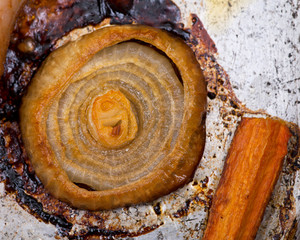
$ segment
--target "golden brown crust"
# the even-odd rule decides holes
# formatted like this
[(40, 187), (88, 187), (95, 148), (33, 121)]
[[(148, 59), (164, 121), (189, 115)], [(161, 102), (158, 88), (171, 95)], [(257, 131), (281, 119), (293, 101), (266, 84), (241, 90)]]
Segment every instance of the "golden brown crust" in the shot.
[[(21, 121), (21, 129), (24, 141), (37, 175), (51, 194), (59, 199), (79, 208), (84, 208), (92, 210), (99, 209), (108, 209), (153, 200), (158, 197), (167, 194), (186, 183), (192, 175), (198, 163), (204, 147), (205, 131), (202, 120), (204, 115), (206, 100), (206, 89), (204, 79), (198, 64), (191, 50), (186, 46), (182, 40), (173, 37), (164, 31), (144, 26), (134, 26), (120, 26), (106, 27), (83, 37), (79, 40), (68, 44), (52, 53), (46, 60), (32, 82), (27, 94), (23, 99), (23, 103), (20, 111)], [(45, 134), (46, 122), (45, 113), (55, 96), (90, 58), (102, 49), (132, 39), (139, 40), (152, 45), (165, 53), (174, 63), (178, 68), (184, 84), (184, 111), (183, 118), (177, 141), (173, 150), (154, 170), (140, 180), (118, 188), (100, 191), (89, 191), (79, 187), (72, 183), (57, 161)]]
[(207, 227), (203, 240), (216, 239), (254, 239), (262, 218), (265, 209), (277, 180), (282, 167), (284, 157), (287, 153), (287, 145), (291, 134), (284, 122), (271, 119), (256, 119), (244, 118), (241, 123), (233, 140), (225, 165), (219, 185), (213, 200)]

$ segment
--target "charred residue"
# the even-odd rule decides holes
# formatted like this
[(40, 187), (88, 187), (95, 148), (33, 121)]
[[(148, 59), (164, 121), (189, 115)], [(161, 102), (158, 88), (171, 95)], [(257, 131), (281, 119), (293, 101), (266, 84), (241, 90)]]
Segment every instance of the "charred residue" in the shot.
[[(79, 232), (70, 233), (75, 220), (73, 216), (78, 214), (78, 210), (73, 208), (49, 195), (39, 180), (35, 175), (23, 145), (18, 124), (18, 110), (21, 99), (26, 90), (27, 86), (44, 59), (54, 50), (57, 41), (74, 29), (98, 24), (108, 17), (113, 24), (144, 24), (164, 29), (184, 39), (194, 52), (202, 68), (207, 83), (208, 95), (209, 100), (219, 99), (225, 104), (229, 104), (232, 110), (229, 114), (223, 116), (223, 121), (230, 121), (233, 116), (242, 117), (241, 104), (232, 91), (228, 76), (222, 67), (217, 62), (215, 56), (217, 52), (215, 44), (208, 34), (199, 18), (192, 13), (192, 25), (190, 29), (186, 29), (180, 22), (180, 10), (172, 1), (164, 0), (143, 1), (139, 0), (127, 0), (123, 1), (115, 0), (71, 0), (49, 1), (39, 0), (33, 1), (27, 0), (19, 15), (15, 24), (7, 54), (4, 74), (1, 79), (0, 90), (0, 180), (5, 182), (6, 190), (16, 195), (19, 204), (30, 213), (43, 221), (52, 223), (58, 228), (60, 235), (69, 237), (71, 239), (91, 239), (95, 237), (103, 237), (110, 239), (117, 237), (134, 236), (147, 233), (159, 227), (161, 225), (144, 226), (138, 231), (133, 233), (117, 227), (105, 228), (105, 216), (100, 212), (89, 212), (85, 214), (83, 222), (85, 229)], [(202, 188), (198, 191), (205, 191), (205, 200), (197, 195), (187, 200), (182, 208), (175, 212), (173, 216), (179, 218), (187, 215), (194, 204), (204, 205), (206, 210), (210, 208), (213, 196), (213, 190), (207, 189), (208, 177), (198, 182), (194, 182), (193, 186)], [(294, 129), (293, 148), (289, 160), (294, 169), (300, 169), (299, 157), (299, 131)], [(161, 203), (157, 202), (152, 206), (156, 216), (162, 216)], [(283, 210), (281, 216), (283, 224), (287, 216)], [(284, 201), (289, 207), (291, 195)]]
[(185, 206), (181, 208), (178, 210), (177, 211), (177, 212), (172, 215), (176, 218), (177, 218), (185, 216), (188, 214), (189, 209), (191, 202), (191, 200), (189, 199), (185, 201)]
[(288, 147), (290, 150), (287, 156), (287, 159), (290, 165), (294, 171), (299, 170), (300, 168), (300, 129), (294, 124), (290, 124), (289, 127), (291, 134), (292, 132), (292, 136), (290, 139)]
[(105, 239), (113, 239), (116, 237), (125, 237), (130, 235), (130, 233), (129, 232), (120, 230), (116, 231), (111, 231), (106, 229), (102, 229), (98, 227), (90, 227), (88, 228), (75, 233), (74, 235), (69, 235), (69, 239), (101, 239), (98, 237), (105, 237)]
[[(115, 0), (91, 0), (85, 1), (77, 0), (46, 1), (40, 0), (34, 1), (26, 0), (16, 20), (6, 58), (4, 73), (1, 79), (0, 88), (0, 118), (1, 122), (0, 133), (0, 162), (1, 180), (5, 182), (6, 190), (16, 195), (18, 203), (25, 209), (36, 217), (48, 223), (52, 223), (58, 228), (60, 235), (75, 239), (86, 239), (95, 236), (109, 238), (124, 236), (135, 236), (143, 234), (156, 229), (160, 225), (143, 226), (136, 232), (129, 232), (116, 226), (104, 227), (105, 217), (101, 212), (87, 212), (81, 220), (81, 224), (85, 226), (84, 230), (71, 234), (71, 230), (79, 210), (73, 208), (49, 195), (35, 174), (24, 148), (18, 124), (18, 109), (23, 95), (30, 81), (43, 61), (56, 47), (56, 42), (74, 29), (99, 24), (105, 19), (110, 18), (112, 24), (128, 24), (135, 23), (144, 24), (164, 29), (184, 39), (188, 39), (190, 35), (180, 23), (180, 12), (178, 8), (173, 2), (165, 0), (150, 1), (130, 0), (121, 1)], [(158, 203), (154, 208), (156, 213), (161, 214)]]
[[(173, 215), (174, 218), (181, 218), (187, 216), (188, 216), (189, 212), (192, 212), (195, 206), (200, 205), (207, 211), (210, 209), (212, 202), (212, 197), (213, 191), (210, 189), (208, 189), (208, 190), (205, 194), (203, 190), (202, 190), (201, 194), (196, 194), (192, 197), (186, 200), (184, 206), (178, 209)], [(202, 197), (199, 196), (201, 195)]]
[(160, 202), (157, 202), (153, 207), (153, 209), (156, 215), (161, 215), (162, 211), (161, 213), (161, 206)]
[(42, 62), (54, 48), (56, 41), (74, 29), (84, 27), (88, 25), (95, 25), (107, 18), (111, 18), (111, 22), (115, 24), (122, 24), (139, 23), (161, 28), (174, 33), (186, 39), (189, 39), (189, 33), (185, 31), (179, 23), (180, 17), (180, 12), (177, 6), (171, 1), (143, 1), (137, 0), (133, 1), (129, 0), (124, 1), (110, 0), (90, 0), (86, 1), (78, 0), (63, 0), (58, 2), (48, 1), (35, 1), (27, 0), (19, 14), (15, 24), (7, 54), (4, 73), (1, 79), (0, 92), (0, 118), (16, 118), (17, 113), (21, 98), (30, 80)]
[(1, 175), (1, 179), (5, 181), (6, 190), (9, 192), (15, 192), (18, 203), (32, 214), (45, 222), (54, 224), (58, 228), (60, 235), (65, 236), (69, 232), (72, 226), (72, 223), (68, 222), (63, 216), (58, 213), (54, 214), (50, 214), (44, 211), (42, 204), (35, 198), (26, 192), (36, 193), (37, 189), (42, 187), (41, 183), (29, 169), (28, 165), (26, 163), (27, 158), (22, 148), (19, 129), (17, 123), (5, 122), (7, 123), (1, 123), (0, 135), (1, 143), (0, 153), (1, 153), (0, 169)]
[[(5, 127), (6, 137), (11, 139), (8, 146), (3, 138), (0, 142), (3, 152), (11, 152), (1, 156), (2, 178), (6, 183), (6, 187), (18, 196), (20, 205), (39, 218), (47, 222), (51, 222), (61, 229), (60, 233), (71, 238), (84, 238), (94, 236), (101, 236), (110, 237), (142, 234), (152, 230), (160, 225), (144, 226), (138, 232), (134, 233), (113, 226), (109, 229), (105, 228), (105, 217), (99, 212), (89, 212), (85, 214), (81, 223), (86, 229), (71, 235), (70, 230), (75, 221), (72, 216), (78, 214), (76, 210), (49, 195), (39, 180), (35, 175), (26, 154), (21, 138), (17, 122), (18, 118), (17, 112), (22, 96), (26, 91), (26, 87), (42, 62), (55, 48), (55, 43), (73, 29), (90, 25), (95, 25), (110, 17), (112, 24), (129, 24), (133, 23), (144, 24), (164, 29), (184, 39), (193, 50), (203, 70), (208, 87), (208, 95), (211, 99), (223, 97), (224, 93), (219, 96), (219, 89), (229, 83), (226, 73), (217, 63), (214, 55), (217, 51), (214, 43), (204, 28), (200, 19), (193, 15), (193, 25), (191, 29), (184, 29), (180, 21), (180, 12), (177, 6), (170, 1), (165, 0), (159, 1), (117, 1), (91, 0), (87, 1), (75, 0), (63, 0), (54, 6), (52, 1), (27, 1), (20, 13), (15, 25), (7, 55), (4, 74), (0, 86), (0, 103), (1, 107), (0, 116), (5, 123), (1, 125), (2, 131)], [(188, 214), (190, 203), (194, 202), (209, 207), (210, 197), (204, 200), (196, 196), (192, 199), (187, 200), (184, 207), (174, 214), (178, 217)], [(162, 214), (159, 201), (153, 208), (158, 217)], [(204, 188), (205, 183), (201, 182)]]

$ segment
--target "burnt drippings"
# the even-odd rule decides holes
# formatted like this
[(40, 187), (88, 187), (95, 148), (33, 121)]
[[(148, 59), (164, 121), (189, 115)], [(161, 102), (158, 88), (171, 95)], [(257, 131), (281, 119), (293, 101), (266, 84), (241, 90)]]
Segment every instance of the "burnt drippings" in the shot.
[(213, 53), (217, 53), (217, 49), (215, 44), (214, 42), (209, 35), (204, 27), (203, 23), (201, 21), (196, 14), (191, 14), (192, 22), (192, 26), (191, 30), (192, 36), (197, 36), (197, 37), (192, 39), (197, 42), (200, 40), (207, 49), (208, 52)]
[(85, 0), (87, 1), (77, 0), (45, 1), (39, 0), (33, 1), (27, 0), (24, 5), (16, 21), (7, 53), (4, 73), (1, 79), (0, 88), (0, 119), (7, 118), (16, 118), (17, 113), (21, 98), (30, 80), (42, 62), (54, 48), (56, 41), (74, 29), (84, 27), (88, 25), (95, 25), (107, 18), (111, 18), (111, 23), (116, 24), (126, 24), (135, 23), (148, 25), (161, 28), (179, 35), (185, 39), (189, 38), (189, 33), (182, 29), (182, 25), (179, 24), (180, 18), (180, 12), (177, 6), (173, 2), (166, 0), (145, 1), (137, 0)]
[(106, 229), (102, 229), (97, 227), (90, 227), (88, 228), (75, 233), (76, 234), (70, 234), (68, 237), (69, 239), (74, 240), (83, 239), (87, 240), (102, 239), (112, 239), (130, 237), (135, 237), (141, 235), (146, 234), (154, 230), (160, 226), (156, 225), (154, 226), (148, 227), (139, 232), (132, 233), (132, 232), (121, 230), (114, 231)]
[(290, 132), (291, 130), (292, 136), (289, 142), (288, 148), (291, 149), (288, 154), (288, 156), (287, 158), (289, 163), (292, 168), (292, 170), (296, 171), (300, 169), (300, 130), (296, 125), (290, 124), (289, 127)]
[[(113, 10), (117, 12), (123, 13), (125, 14), (132, 8), (133, 4), (133, 0), (114, 0), (112, 1), (108, 1), (109, 4), (112, 9)], [(98, 0), (99, 6), (101, 6), (101, 2), (102, 1)], [(100, 11), (101, 13), (101, 8)]]
[(45, 58), (54, 50), (57, 41), (74, 29), (101, 23), (105, 19), (109, 18), (112, 24), (145, 24), (167, 30), (185, 39), (190, 36), (179, 23), (180, 19), (180, 12), (178, 8), (173, 2), (166, 0), (145, 1), (119, 0), (62, 0), (58, 1), (54, 0), (45, 1), (41, 0), (27, 0), (21, 9), (16, 20), (7, 52), (4, 73), (1, 78), (0, 89), (0, 163), (1, 181), (5, 181), (6, 191), (15, 194), (17, 202), (26, 210), (36, 217), (57, 227), (60, 235), (75, 239), (84, 239), (96, 236), (103, 236), (109, 238), (119, 236), (136, 236), (153, 230), (160, 225), (144, 226), (134, 233), (115, 227), (108, 229), (101, 224), (96, 226), (88, 219), (99, 219), (98, 221), (103, 222), (101, 213), (91, 212), (82, 218), (87, 220), (82, 222), (86, 228), (80, 232), (70, 233), (78, 211), (49, 195), (35, 174), (24, 148), (18, 123), (18, 109), (22, 98), (30, 81)]
[(22, 95), (23, 95), (27, 85), (41, 63), (53, 49), (53, 47), (56, 41), (74, 28), (83, 27), (89, 24), (96, 24), (102, 21), (107, 16), (107, 4), (101, 1), (103, 12), (99, 12), (98, 2), (95, 0), (79, 1), (81, 0), (49, 1), (40, 1), (42, 0), (33, 1), (27, 0), (22, 8), (16, 21), (7, 53), (4, 73), (1, 79), (0, 92), (0, 118), (16, 118), (16, 116)]
[(207, 175), (203, 180), (200, 181), (201, 183), (202, 188), (207, 188), (207, 183), (208, 185), (209, 179)]
[[(112, 17), (111, 23), (113, 24), (136, 23), (150, 26), (155, 27), (166, 30), (180, 36), (187, 41), (190, 35), (188, 30), (183, 29), (183, 25), (180, 22), (181, 18), (179, 9), (172, 1), (168, 0), (160, 0), (150, 1), (138, 0), (134, 0), (131, 8), (123, 15), (118, 14)], [(111, 7), (115, 5), (114, 3), (110, 3)], [(113, 2), (119, 2), (117, 1), (110, 1)]]
[[(203, 188), (202, 190), (202, 194), (196, 195), (186, 200), (184, 206), (177, 210), (173, 215), (174, 218), (179, 218), (183, 217), (188, 216), (189, 212), (192, 212), (193, 207), (196, 205), (200, 205), (204, 207), (205, 211), (208, 211), (211, 206), (212, 202), (212, 195), (213, 191), (210, 189), (208, 190), (206, 194), (203, 194)], [(206, 196), (204, 198), (199, 196), (202, 195)]]
[(156, 203), (153, 207), (153, 209), (156, 214), (157, 215), (161, 215), (161, 205), (159, 201), (158, 203)]
[(191, 200), (189, 199), (185, 202), (185, 206), (182, 208), (178, 210), (177, 211), (177, 212), (172, 215), (176, 218), (178, 218), (184, 216), (185, 216), (189, 213), (188, 212), (191, 202)]
[(106, 229), (101, 229), (94, 227), (92, 227), (87, 230), (83, 230), (78, 233), (74, 234), (76, 235), (71, 235), (70, 234), (69, 239), (99, 239), (99, 236), (107, 237), (108, 239), (112, 239), (117, 236), (118, 237), (124, 237), (130, 235), (130, 233), (126, 231), (118, 230), (120, 231), (110, 231)]
[[(5, 71), (1, 79), (0, 90), (0, 180), (5, 182), (6, 190), (15, 194), (18, 202), (22, 207), (39, 219), (53, 224), (58, 228), (60, 235), (73, 239), (92, 239), (96, 236), (102, 236), (108, 239), (117, 237), (136, 236), (149, 232), (160, 226), (158, 225), (144, 226), (137, 232), (130, 232), (119, 227), (105, 227), (105, 214), (91, 211), (85, 214), (81, 223), (85, 228), (79, 232), (71, 232), (72, 227), (77, 223), (73, 216), (78, 215), (78, 210), (73, 208), (49, 195), (35, 174), (24, 148), (18, 124), (18, 109), (23, 95), (30, 81), (45, 58), (54, 50), (57, 41), (74, 29), (101, 23), (104, 19), (109, 18), (112, 24), (143, 24), (164, 29), (184, 39), (194, 52), (203, 71), (208, 90), (208, 97), (212, 100), (218, 98), (230, 104), (232, 108), (232, 115), (241, 116), (241, 105), (231, 90), (225, 99), (226, 94), (221, 89), (225, 87), (230, 90), (229, 78), (223, 69), (217, 62), (214, 55), (217, 51), (215, 44), (208, 34), (200, 20), (196, 15), (192, 15), (192, 27), (186, 30), (180, 22), (180, 10), (171, 0), (153, 0), (149, 1), (137, 0), (47, 0), (27, 0), (17, 18), (11, 38), (6, 58)], [(206, 199), (201, 199), (197, 196), (186, 201), (184, 206), (175, 211), (174, 217), (178, 218), (188, 215), (194, 204), (203, 204), (207, 210), (211, 205), (213, 192), (210, 188), (206, 195)], [(158, 217), (164, 214), (159, 201), (152, 207)], [(194, 186), (199, 184), (203, 188), (207, 188), (208, 177), (198, 183), (194, 182)], [(97, 227), (90, 219), (96, 219)], [(297, 156), (298, 150), (291, 154)], [(295, 166), (300, 166), (296, 161)], [(299, 149), (299, 144), (295, 148)]]
[(27, 163), (28, 159), (24, 153), (23, 147), (21, 143), (19, 127), (16, 122), (11, 123), (7, 122), (5, 123), (1, 122), (0, 137), (1, 146), (0, 147), (0, 153), (1, 159), (0, 164), (1, 180), (5, 182), (6, 191), (11, 192), (16, 192), (16, 199), (21, 206), (26, 209), (32, 214), (47, 223), (51, 223), (57, 227), (61, 235), (64, 235), (71, 230), (72, 224), (66, 220), (63, 216), (58, 213), (56, 214), (50, 214), (44, 211), (43, 206), (37, 199), (29, 194), (36, 194), (43, 186), (33, 173)]

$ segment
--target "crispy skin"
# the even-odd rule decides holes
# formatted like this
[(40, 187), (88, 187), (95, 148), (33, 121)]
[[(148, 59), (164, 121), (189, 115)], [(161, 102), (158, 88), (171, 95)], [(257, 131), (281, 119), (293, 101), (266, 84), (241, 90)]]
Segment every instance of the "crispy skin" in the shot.
[(284, 157), (287, 153), (287, 144), (291, 134), (286, 125), (281, 121), (269, 119), (256, 119), (244, 118), (241, 122), (233, 141), (228, 155), (218, 188), (214, 197), (206, 231), (203, 240), (234, 239), (254, 239), (262, 218), (265, 209), (277, 180), (282, 167)]

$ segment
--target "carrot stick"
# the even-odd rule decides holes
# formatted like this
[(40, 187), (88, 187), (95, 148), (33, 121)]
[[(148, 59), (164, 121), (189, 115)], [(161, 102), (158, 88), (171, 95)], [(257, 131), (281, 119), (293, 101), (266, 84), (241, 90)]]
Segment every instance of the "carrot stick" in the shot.
[(254, 239), (264, 213), (265, 209), (282, 168), (283, 160), (287, 152), (287, 146), (291, 133), (285, 124), (281, 121), (269, 119), (247, 118), (243, 118), (238, 128), (230, 148), (219, 184), (213, 200), (207, 227), (203, 240), (242, 239), (240, 240)]

